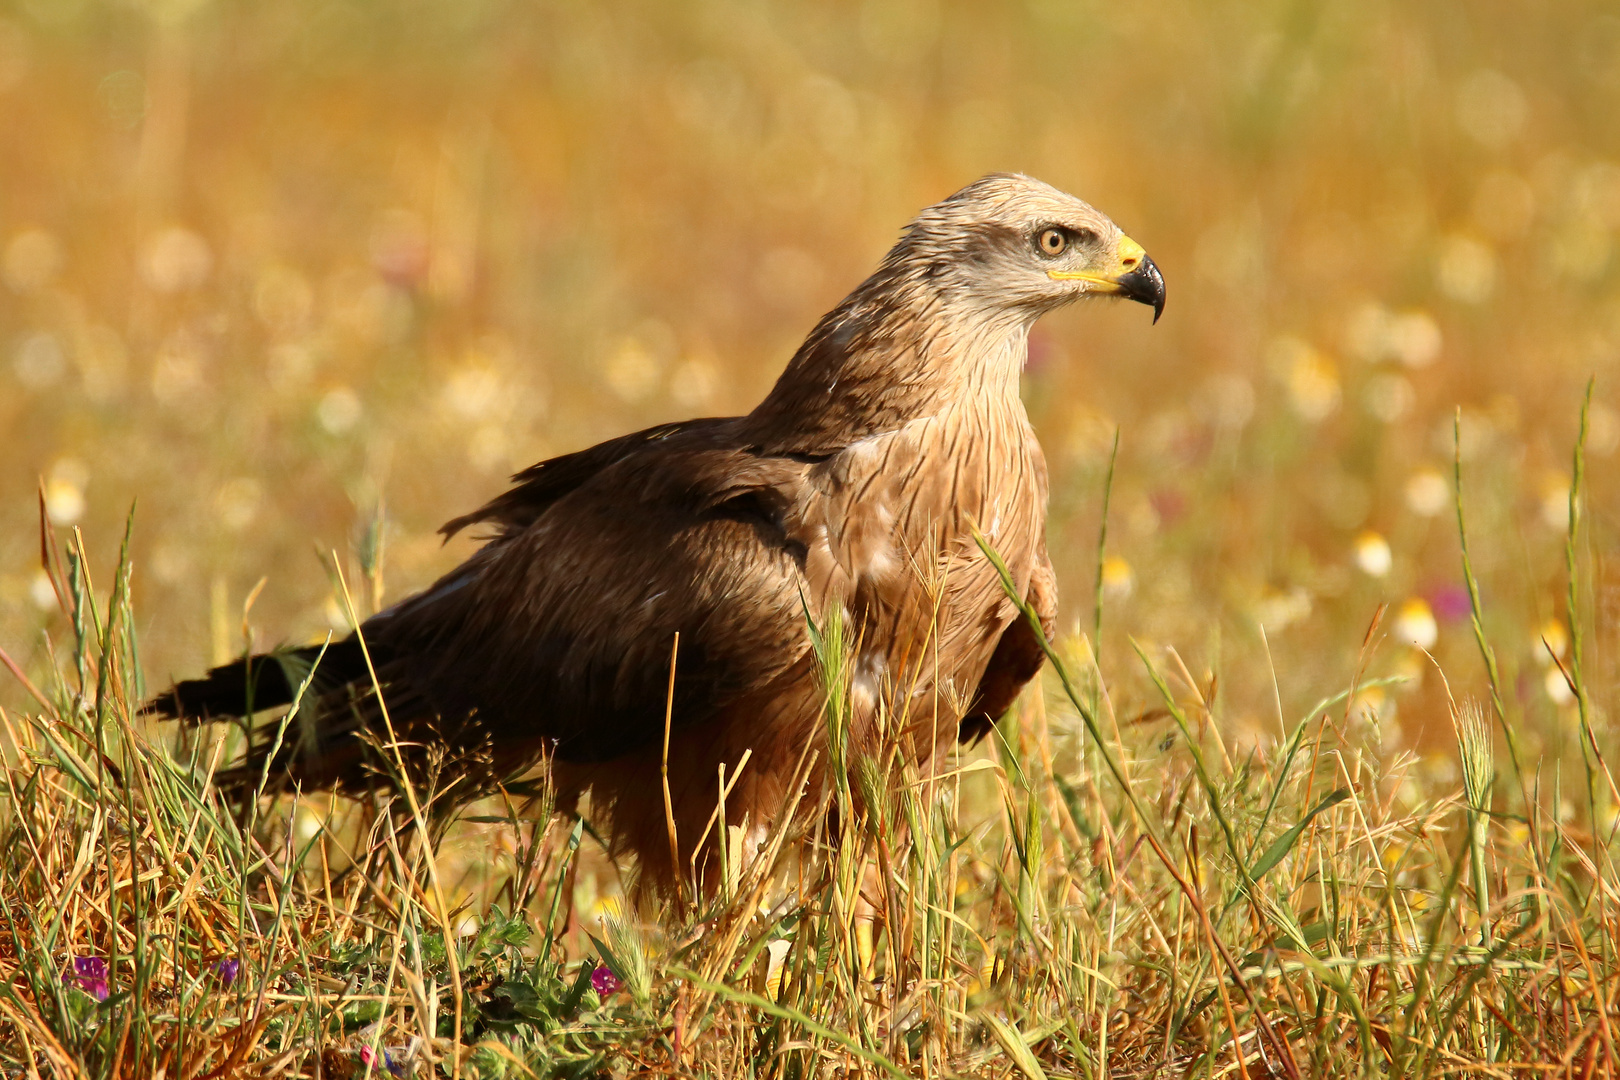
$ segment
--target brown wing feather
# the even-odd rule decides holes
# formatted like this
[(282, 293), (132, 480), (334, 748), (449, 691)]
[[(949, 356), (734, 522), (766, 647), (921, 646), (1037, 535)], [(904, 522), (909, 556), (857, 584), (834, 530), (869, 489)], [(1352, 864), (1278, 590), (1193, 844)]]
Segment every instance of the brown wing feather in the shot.
[(556, 501), (586, 483), (608, 466), (679, 436), (713, 435), (736, 425), (738, 418), (702, 418), (660, 425), (603, 442), (583, 450), (542, 461), (512, 476), (514, 486), (477, 510), (447, 522), (439, 531), (447, 539), (472, 525), (486, 523), (496, 526), (496, 536), (508, 536), (532, 524)]
[(724, 446), (724, 429), (711, 422), (650, 436), (645, 433), (587, 476), (578, 459), (549, 474), (553, 478), (574, 469), (577, 478), (523, 525), (516, 504), (479, 518), (503, 524), (504, 536), (420, 598), (375, 621), (370, 631), (387, 655), (410, 658), (405, 680), (444, 725), (461, 718), (502, 752), (526, 759), (548, 745), (562, 761), (599, 761), (621, 756), (654, 741), (662, 732), (671, 641), (678, 630), (683, 638), (675, 691), (675, 715), (682, 726), (702, 723), (793, 665), (809, 646), (804, 627), (800, 552), (780, 524), (779, 509), (795, 501), (807, 465)]

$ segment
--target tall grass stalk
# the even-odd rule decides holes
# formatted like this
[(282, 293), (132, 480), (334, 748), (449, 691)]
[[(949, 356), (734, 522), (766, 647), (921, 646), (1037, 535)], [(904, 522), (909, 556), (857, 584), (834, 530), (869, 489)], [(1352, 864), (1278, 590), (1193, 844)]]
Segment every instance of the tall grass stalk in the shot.
[(1469, 845), (1480, 931), (1480, 945), (1487, 950), (1491, 945), (1489, 876), (1486, 861), (1491, 792), (1495, 774), (1493, 749), (1488, 723), (1482, 709), (1474, 701), (1464, 701), (1453, 708), (1451, 716), (1460, 758), (1467, 815)]

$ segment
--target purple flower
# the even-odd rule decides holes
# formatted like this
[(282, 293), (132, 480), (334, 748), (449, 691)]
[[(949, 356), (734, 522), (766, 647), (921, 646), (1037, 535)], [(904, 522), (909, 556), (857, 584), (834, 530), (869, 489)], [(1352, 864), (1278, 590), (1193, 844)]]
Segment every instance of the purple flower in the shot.
[(359, 1053), (361, 1062), (375, 1070), (385, 1069), (391, 1074), (397, 1076), (403, 1075), (404, 1070), (403, 1063), (395, 1060), (387, 1048), (382, 1048), (380, 1054), (374, 1053), (370, 1047), (362, 1047)]
[(108, 967), (105, 959), (95, 956), (72, 958), (70, 970), (62, 976), (64, 984), (74, 986), (100, 1001), (104, 1001), (109, 997)]
[(1174, 524), (1183, 517), (1188, 508), (1188, 500), (1184, 494), (1174, 489), (1166, 488), (1149, 494), (1149, 502), (1163, 524), (1167, 526)]
[(1472, 613), (1472, 606), (1469, 594), (1465, 588), (1459, 585), (1449, 584), (1437, 586), (1429, 590), (1427, 598), (1435, 615), (1445, 622), (1453, 622), (1469, 617)]
[(607, 966), (599, 966), (593, 972), (591, 978), (591, 985), (600, 998), (604, 998), (618, 991), (623, 983)]
[(213, 967), (222, 987), (229, 987), (235, 982), (240, 972), (240, 960), (236, 958), (230, 958), (220, 961)]

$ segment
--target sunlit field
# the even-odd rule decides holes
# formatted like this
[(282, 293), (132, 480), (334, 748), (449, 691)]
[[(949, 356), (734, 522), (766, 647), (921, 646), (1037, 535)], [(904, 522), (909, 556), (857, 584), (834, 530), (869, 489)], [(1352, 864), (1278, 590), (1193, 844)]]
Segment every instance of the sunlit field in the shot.
[[(1620, 18), (1604, 3), (824, 3), (432, 3), (0, 0), (0, 651), (0, 748), (0, 1063), (20, 1075), (925, 1076), (1609, 1075), (1617, 1072), (1619, 708)], [(1146, 247), (1169, 283), (1161, 322), (1137, 305), (1083, 302), (1038, 324), (1023, 396), (1053, 473), (1049, 539), (1063, 610), (1044, 682), (942, 779), (843, 762), (825, 799), (878, 790), (892, 813), (836, 834), (775, 835), (770, 858), (731, 873), (713, 899), (636, 907), (585, 815), (551, 814), (544, 777), (447, 821), (417, 812), (432, 787), (383, 807), (318, 797), (229, 802), (212, 785), (239, 736), (158, 726), (134, 714), (144, 695), (249, 649), (315, 642), (428, 583), (473, 550), (434, 533), (535, 461), (662, 421), (751, 409), (816, 319), (869, 272), (913, 213), (989, 171), (1025, 171), (1092, 202)], [(843, 657), (832, 642), (823, 657), (835, 754)]]

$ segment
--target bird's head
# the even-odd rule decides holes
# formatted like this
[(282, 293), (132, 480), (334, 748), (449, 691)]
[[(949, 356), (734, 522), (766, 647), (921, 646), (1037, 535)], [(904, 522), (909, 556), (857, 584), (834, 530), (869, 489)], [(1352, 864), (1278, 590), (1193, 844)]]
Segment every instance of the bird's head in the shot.
[(1157, 267), (1140, 246), (1091, 205), (1033, 178), (1015, 174), (995, 174), (981, 179), (917, 215), (888, 261), (918, 268), (944, 296), (982, 308), (988, 314), (1004, 312), (1028, 319), (1086, 295), (1116, 295), (1152, 306), (1156, 322), (1165, 302), (1165, 284)]

